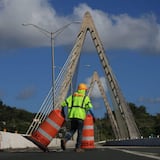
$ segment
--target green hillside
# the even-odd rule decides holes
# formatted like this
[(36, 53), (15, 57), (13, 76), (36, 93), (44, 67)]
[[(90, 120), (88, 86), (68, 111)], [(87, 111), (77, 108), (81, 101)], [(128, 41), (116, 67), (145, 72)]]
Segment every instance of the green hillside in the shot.
[[(146, 112), (146, 107), (144, 106), (140, 106), (138, 107), (134, 105), (136, 104), (130, 103), (129, 104), (129, 105), (133, 113), (133, 115), (135, 119), (137, 125), (140, 131), (140, 133), (144, 138), (151, 137), (155, 137), (158, 135), (160, 135), (160, 114), (154, 115), (156, 116), (150, 115), (150, 114)], [(111, 127), (110, 121), (106, 113), (104, 117), (105, 118), (99, 119), (97, 120), (95, 126), (95, 137), (96, 141), (98, 141), (106, 139), (110, 139), (115, 138)]]
[(26, 131), (31, 123), (33, 119), (35, 114), (29, 112), (21, 109), (18, 109), (15, 107), (6, 106), (1, 100), (0, 103), (0, 130), (4, 130), (5, 129), (9, 132), (13, 132), (26, 133)]
[[(35, 113), (32, 113), (25, 110), (19, 109), (18, 109), (15, 107), (11, 107), (4, 104), (2, 103), (4, 102), (0, 101), (0, 130), (4, 130), (5, 129), (9, 132), (13, 132), (18, 131), (18, 133), (26, 133), (26, 132), (32, 121), (35, 115)], [(146, 112), (146, 110), (145, 106), (140, 106), (138, 107), (134, 105), (136, 104), (130, 103), (129, 102), (129, 106), (130, 106), (134, 116), (139, 129), (142, 136), (144, 137), (155, 136), (160, 135), (160, 114), (155, 115), (153, 116)], [(114, 138), (114, 135), (111, 126), (110, 122), (106, 113), (105, 112), (104, 118), (97, 119), (96, 123), (95, 124), (95, 138), (99, 140), (102, 140), (110, 138)]]

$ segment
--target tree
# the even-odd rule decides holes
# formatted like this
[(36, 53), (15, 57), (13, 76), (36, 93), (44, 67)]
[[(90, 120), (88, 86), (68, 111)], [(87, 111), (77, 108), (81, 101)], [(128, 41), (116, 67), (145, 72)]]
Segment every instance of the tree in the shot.
[(6, 131), (13, 132), (18, 131), (20, 133), (25, 133), (31, 123), (32, 119), (33, 119), (35, 114), (21, 109), (18, 109), (15, 107), (6, 106), (1, 100), (0, 105), (0, 130), (3, 130), (5, 128), (8, 130)]

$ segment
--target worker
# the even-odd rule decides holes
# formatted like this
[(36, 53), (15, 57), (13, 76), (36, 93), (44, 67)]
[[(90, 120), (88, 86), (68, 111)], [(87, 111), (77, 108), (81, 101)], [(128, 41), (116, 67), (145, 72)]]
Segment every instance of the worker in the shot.
[(93, 120), (95, 123), (95, 117), (93, 111), (93, 107), (90, 100), (89, 96), (86, 95), (87, 87), (87, 85), (83, 83), (80, 83), (78, 86), (78, 90), (72, 95), (71, 95), (67, 98), (61, 103), (62, 111), (62, 115), (66, 118), (65, 108), (67, 107), (67, 117), (70, 119), (71, 125), (69, 132), (66, 133), (64, 139), (61, 140), (61, 147), (64, 151), (66, 149), (66, 145), (67, 141), (71, 139), (75, 132), (78, 131), (77, 139), (76, 141), (75, 148), (75, 152), (84, 152), (83, 148), (82, 150), (81, 147), (82, 136), (83, 124), (85, 117), (86, 119), (86, 114), (89, 113), (93, 116)]

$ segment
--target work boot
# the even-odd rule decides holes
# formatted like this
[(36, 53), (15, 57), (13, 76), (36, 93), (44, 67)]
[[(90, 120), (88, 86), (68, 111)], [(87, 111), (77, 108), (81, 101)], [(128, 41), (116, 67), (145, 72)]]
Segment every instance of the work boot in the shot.
[(61, 141), (61, 148), (62, 150), (66, 150), (66, 142), (63, 138)]
[(84, 149), (78, 148), (77, 149), (76, 147), (75, 152), (84, 152)]

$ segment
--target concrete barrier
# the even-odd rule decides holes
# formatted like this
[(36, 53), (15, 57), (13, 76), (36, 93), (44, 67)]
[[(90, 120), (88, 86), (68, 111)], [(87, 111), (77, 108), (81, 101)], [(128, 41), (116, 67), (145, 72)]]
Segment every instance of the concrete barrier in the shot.
[(20, 134), (16, 133), (14, 133), (4, 132), (0, 131), (0, 149), (2, 150), (7, 149), (11, 149), (26, 148), (37, 148), (37, 146), (33, 144), (33, 143), (29, 141)]
[(107, 142), (103, 145), (106, 146), (160, 146), (160, 138), (154, 137), (152, 138), (147, 138), (135, 139), (121, 140), (117, 140), (105, 141)]
[[(24, 137), (24, 135), (16, 133), (13, 133), (0, 131), (0, 150), (13, 149), (23, 149), (32, 148), (39, 149), (34, 143)], [(60, 148), (60, 139), (58, 138), (54, 138), (50, 143), (48, 146), (48, 148)], [(70, 148), (74, 147), (75, 143), (75, 141), (70, 141), (68, 142), (66, 147)]]

